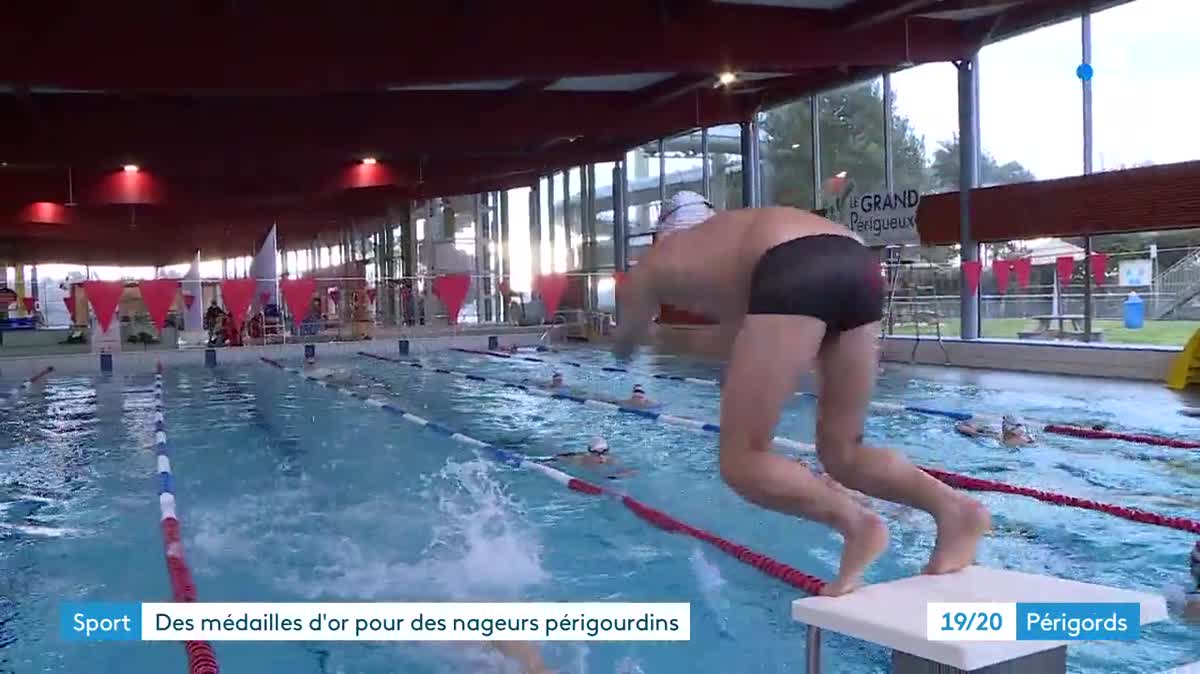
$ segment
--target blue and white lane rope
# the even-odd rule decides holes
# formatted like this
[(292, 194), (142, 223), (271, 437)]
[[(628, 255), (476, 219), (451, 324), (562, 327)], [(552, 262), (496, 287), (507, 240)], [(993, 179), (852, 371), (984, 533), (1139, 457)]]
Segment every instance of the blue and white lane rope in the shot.
[[(159, 485), (160, 525), (163, 538), (167, 569), (174, 602), (196, 602), (197, 596), (194, 580), (185, 560), (176, 508), (175, 487), (166, 434), (162, 365), (159, 364), (155, 376), (154, 391), (154, 428), (156, 463)], [(202, 641), (187, 641), (185, 646), (190, 674), (219, 674), (219, 668), (210, 644)]]
[[(717, 380), (666, 374), (656, 374), (630, 370), (625, 368), (608, 366), (590, 366), (579, 362), (548, 360), (534, 357), (505, 354), (488, 351), (455, 348), (454, 351), (470, 354), (491, 356), (497, 358), (555, 365), (564, 364), (579, 368), (595, 369), (606, 372), (616, 372), (637, 375), (655, 379), (683, 382), (711, 386), (720, 386), (721, 382)], [(938, 409), (912, 405), (879, 401), (872, 401), (870, 405), (872, 409), (894, 413), (909, 412), (926, 415), (947, 417), (960, 422), (978, 417), (972, 413)], [(798, 396), (816, 398), (816, 394), (805, 392), (797, 392)]]
[(665, 513), (651, 507), (616, 489), (601, 487), (548, 466), (520, 454), (499, 448), (402, 410), (391, 403), (374, 398), (364, 393), (346, 388), (262, 356), (262, 361), (285, 372), (296, 375), (320, 386), (360, 400), (370, 405), (401, 416), (404, 420), (488, 452), (498, 461), (513, 467), (531, 469), (565, 486), (570, 490), (589, 495), (614, 498), (641, 519), (669, 532), (683, 534), (710, 544), (742, 562), (811, 594), (818, 594), (824, 586), (824, 581), (746, 547), (692, 526)]
[[(925, 466), (917, 467), (951, 486), (979, 491), (993, 491), (1024, 496), (1045, 502), (1098, 511), (1127, 519), (1196, 533), (1200, 533), (1200, 521), (1181, 517), (1165, 516), (1136, 509), (1106, 504), (1067, 495), (977, 478)], [(720, 432), (720, 426), (697, 420), (619, 406), (608, 402), (592, 400), (561, 393), (549, 393), (536, 388), (442, 368), (428, 367), (419, 363), (359, 352), (362, 356), (454, 376), (465, 380), (496, 383), (546, 397), (573, 401), (594, 408), (617, 410), (669, 424), (716, 433)], [(812, 444), (775, 436), (774, 446), (808, 452), (816, 452), (816, 447)]]
[(433, 432), (490, 453), (494, 459), (509, 466), (530, 468), (547, 476), (564, 485), (568, 485), (573, 478), (568, 474), (537, 462), (528, 460), (521, 455), (481, 441), (404, 410), (391, 402), (374, 397), (366, 393), (336, 384), (296, 368), (288, 367), (272, 359), (261, 357), (263, 362), (285, 372), (298, 376), (317, 385), (360, 400), (370, 406), (398, 415), (404, 420)]
[[(535, 386), (530, 386), (444, 368), (428, 366), (417, 361), (404, 360), (358, 351), (358, 355), (374, 359), (456, 377), (466, 380), (491, 383), (510, 388), (518, 389), (535, 396), (571, 401), (595, 409), (602, 409), (635, 415), (667, 425), (720, 434), (720, 425), (696, 419), (619, 405), (611, 402), (562, 393), (550, 392)], [(815, 451), (815, 445), (776, 435), (773, 439), (774, 444), (778, 447), (802, 451)]]

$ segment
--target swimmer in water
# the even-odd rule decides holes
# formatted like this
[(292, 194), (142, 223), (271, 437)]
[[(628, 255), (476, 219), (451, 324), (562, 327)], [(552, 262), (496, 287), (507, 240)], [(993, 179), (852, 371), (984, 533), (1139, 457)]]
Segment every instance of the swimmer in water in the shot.
[[(619, 468), (620, 463), (609, 453), (609, 446), (605, 438), (598, 436), (591, 439), (586, 452), (565, 452), (543, 460), (545, 462), (564, 462), (576, 465), (595, 469), (606, 468)], [(615, 479), (634, 474), (634, 469), (620, 469), (609, 475), (607, 479)]]
[(560, 389), (565, 388), (565, 381), (561, 372), (555, 371), (552, 375), (548, 383), (543, 380), (535, 380), (528, 378), (523, 379), (521, 383), (525, 385), (548, 389)]
[(644, 388), (639, 384), (634, 384), (630, 398), (619, 402), (622, 406), (642, 409), (655, 407), (659, 406), (659, 403), (647, 397)]
[(1192, 549), (1190, 557), (1190, 568), (1192, 583), (1192, 589), (1184, 595), (1184, 607), (1183, 614), (1185, 619), (1192, 622), (1200, 622), (1200, 541), (1197, 541)]
[(1004, 445), (1010, 447), (1018, 447), (1033, 444), (1034, 440), (1024, 425), (1011, 415), (1004, 415), (1001, 424), (1001, 429), (998, 434), (995, 429), (980, 425), (973, 420), (961, 421), (955, 425), (955, 429), (961, 434), (968, 437), (987, 437), (996, 438)]
[[(625, 360), (648, 338), (654, 316), (662, 303), (717, 319), (729, 357), (728, 372), (721, 395), (719, 467), (722, 479), (743, 498), (764, 508), (824, 523), (841, 533), (844, 543), (837, 577), (824, 588), (823, 595), (842, 595), (862, 585), (864, 570), (888, 548), (889, 534), (881, 516), (828, 485), (804, 466), (772, 450), (773, 431), (803, 374), (816, 368), (818, 375), (817, 447), (821, 462), (839, 484), (868, 495), (917, 508), (931, 514), (937, 526), (936, 544), (924, 572), (936, 575), (958, 571), (974, 562), (978, 541), (991, 524), (985, 506), (918, 469), (899, 452), (863, 444), (864, 421), (876, 380), (879, 330), (885, 293), (877, 255), (843, 225), (805, 211), (784, 207), (734, 210), (717, 213), (699, 194), (679, 193), (664, 206), (657, 239), (625, 275), (616, 292), (624, 314), (615, 334), (614, 352)], [(675, 213), (702, 211), (686, 229), (674, 229)]]

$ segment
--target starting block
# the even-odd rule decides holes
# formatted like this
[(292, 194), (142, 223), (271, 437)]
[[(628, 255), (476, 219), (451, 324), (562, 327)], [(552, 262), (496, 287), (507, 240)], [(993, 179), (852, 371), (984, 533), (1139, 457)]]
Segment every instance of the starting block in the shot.
[(792, 618), (809, 626), (808, 673), (819, 674), (820, 630), (828, 630), (891, 648), (893, 674), (1008, 674), (1065, 674), (1067, 641), (932, 641), (927, 639), (926, 606), (929, 602), (966, 603), (1064, 603), (1140, 603), (1140, 621), (1143, 625), (1167, 619), (1166, 599), (1157, 595), (1020, 572), (972, 566), (954, 574), (917, 576), (867, 586), (842, 597), (809, 597), (793, 601)]

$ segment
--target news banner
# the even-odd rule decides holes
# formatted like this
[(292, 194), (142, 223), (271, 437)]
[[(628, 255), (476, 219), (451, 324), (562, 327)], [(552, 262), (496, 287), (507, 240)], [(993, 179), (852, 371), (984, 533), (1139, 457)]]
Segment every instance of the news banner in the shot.
[[(60, 637), (70, 641), (483, 641), (498, 640), (559, 641), (690, 641), (690, 603), (134, 603), (68, 602), (60, 605)], [(928, 641), (1068, 641), (1137, 640), (1140, 632), (1140, 605), (1136, 603), (931, 603), (913, 605), (913, 621), (919, 625), (923, 608)]]

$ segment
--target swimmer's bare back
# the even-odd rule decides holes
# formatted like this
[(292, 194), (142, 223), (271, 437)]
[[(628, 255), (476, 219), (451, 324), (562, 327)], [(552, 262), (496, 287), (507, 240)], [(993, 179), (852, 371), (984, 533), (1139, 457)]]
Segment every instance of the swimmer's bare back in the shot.
[(718, 319), (732, 340), (721, 404), (720, 470), (723, 480), (744, 498), (763, 507), (829, 524), (844, 536), (843, 554), (837, 577), (825, 587), (826, 594), (843, 594), (860, 586), (864, 570), (887, 546), (888, 534), (881, 518), (843, 491), (835, 489), (801, 465), (770, 451), (774, 429), (802, 374), (816, 367), (819, 377), (817, 452), (833, 479), (855, 491), (928, 511), (938, 524), (938, 538), (925, 572), (944, 573), (958, 570), (973, 562), (977, 541), (991, 522), (983, 507), (921, 471), (896, 452), (862, 445), (863, 427), (877, 372), (878, 323), (882, 306), (882, 286), (877, 256), (842, 226), (806, 212), (784, 207), (723, 212), (697, 227), (666, 236), (644, 255), (621, 285), (622, 324), (618, 326), (618, 355), (642, 339), (659, 302)]

